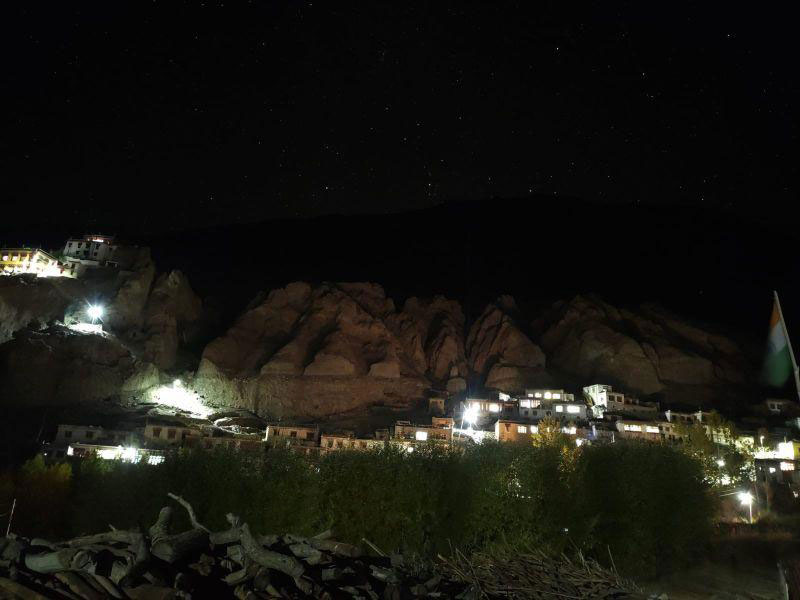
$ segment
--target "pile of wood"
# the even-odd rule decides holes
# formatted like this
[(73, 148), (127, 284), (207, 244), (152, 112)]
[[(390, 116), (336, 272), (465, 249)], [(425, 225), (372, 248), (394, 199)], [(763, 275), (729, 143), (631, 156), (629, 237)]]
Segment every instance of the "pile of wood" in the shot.
[(564, 586), (563, 573), (554, 577), (547, 575), (549, 595), (530, 595), (521, 581), (530, 582), (554, 567), (543, 557), (529, 573), (519, 574), (519, 563), (507, 573), (505, 584), (497, 584), (503, 570), (487, 570), (486, 565), (469, 563), (461, 559), (436, 565), (406, 564), (402, 556), (388, 556), (364, 539), (369, 556), (360, 547), (333, 540), (329, 531), (310, 538), (293, 535), (256, 535), (234, 515), (227, 515), (230, 528), (214, 533), (198, 522), (190, 504), (175, 494), (169, 496), (187, 510), (192, 528), (178, 533), (171, 532), (172, 506), (163, 507), (157, 520), (146, 532), (112, 529), (107, 532), (56, 543), (37, 538), (27, 539), (13, 535), (0, 539), (0, 598), (95, 600), (106, 599), (235, 598), (245, 600), (268, 598), (295, 598), (389, 600), (409, 598), (460, 598), (466, 600), (484, 598), (629, 598), (614, 576), (599, 569), (588, 573), (594, 582), (609, 581), (599, 595), (578, 595), (573, 581)]

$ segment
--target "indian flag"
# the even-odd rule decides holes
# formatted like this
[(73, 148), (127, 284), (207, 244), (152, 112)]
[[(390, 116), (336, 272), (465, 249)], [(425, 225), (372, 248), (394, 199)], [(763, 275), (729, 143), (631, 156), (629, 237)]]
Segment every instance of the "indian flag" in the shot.
[(782, 387), (793, 372), (793, 359), (784, 321), (778, 298), (776, 293), (771, 317), (767, 348), (767, 355), (765, 360), (763, 376), (766, 383), (776, 387)]

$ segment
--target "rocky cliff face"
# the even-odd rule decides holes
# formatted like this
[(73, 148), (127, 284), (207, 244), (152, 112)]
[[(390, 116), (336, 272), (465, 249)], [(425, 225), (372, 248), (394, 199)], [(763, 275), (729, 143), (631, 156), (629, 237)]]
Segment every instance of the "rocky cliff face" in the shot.
[[(46, 403), (48, 397), (54, 403), (94, 400), (121, 396), (158, 382), (158, 370), (174, 367), (178, 349), (183, 343), (192, 341), (202, 318), (202, 304), (180, 271), (164, 274), (153, 284), (156, 270), (147, 248), (132, 248), (131, 270), (98, 269), (90, 271), (81, 279), (20, 277), (0, 277), (0, 399), (26, 403)], [(86, 321), (88, 304), (104, 305), (103, 326), (106, 334), (101, 336), (77, 332), (64, 326)]]
[(388, 320), (389, 326), (398, 338), (418, 372), (426, 374), (435, 385), (446, 388), (451, 394), (465, 391), (469, 370), (465, 356), (464, 343), (465, 318), (459, 303), (437, 295), (433, 300), (423, 300), (413, 297), (405, 302), (402, 312), (391, 315)]
[(540, 347), (535, 344), (518, 326), (519, 312), (513, 299), (509, 296), (501, 296), (496, 302), (487, 306), (483, 313), (471, 327), (466, 343), (466, 349), (471, 370), (483, 381), (486, 387), (516, 392), (520, 392), (527, 386), (535, 385), (546, 380), (545, 366), (546, 358)]
[[(375, 405), (407, 410), (442, 388), (455, 395), (485, 386), (515, 393), (536, 385), (580, 386), (598, 382), (615, 384), (625, 391), (645, 395), (661, 392), (668, 399), (722, 398), (749, 378), (749, 366), (732, 340), (690, 324), (651, 304), (631, 311), (617, 308), (597, 298), (580, 296), (557, 304), (533, 321), (519, 310), (512, 297), (502, 296), (488, 306), (474, 322), (467, 323), (459, 302), (439, 296), (429, 299), (409, 298), (400, 311), (375, 283), (327, 283), (315, 286), (300, 281), (257, 296), (227, 332), (204, 348), (196, 375), (195, 385), (210, 403), (246, 408), (269, 418), (318, 418), (366, 410)], [(50, 397), (59, 402), (113, 396), (154, 383), (159, 371), (174, 367), (179, 349), (195, 339), (203, 318), (203, 306), (180, 271), (163, 274), (153, 282), (155, 270), (147, 252), (140, 252), (136, 270), (78, 280), (40, 280), (22, 277), (0, 278), (0, 392), (17, 399)], [(88, 300), (106, 304), (105, 326), (112, 336), (82, 336), (52, 325), (59, 320), (68, 323), (85, 310)]]
[(459, 303), (440, 296), (431, 300), (409, 299), (399, 311), (376, 284), (325, 284), (315, 287), (305, 283), (294, 283), (257, 298), (226, 334), (205, 347), (195, 381), (208, 398), (250, 409), (267, 417), (316, 418), (383, 404), (408, 409), (432, 390), (445, 388), (454, 395), (466, 391), (467, 384), (516, 392), (535, 385), (585, 385), (595, 382), (613, 383), (628, 392), (647, 395), (658, 392), (680, 396), (688, 391), (707, 394), (744, 381), (747, 365), (733, 341), (685, 323), (656, 306), (645, 306), (636, 311), (620, 310), (596, 298), (579, 297), (558, 304), (528, 327), (512, 297), (502, 296), (488, 306), (465, 333), (465, 319)]
[(393, 302), (386, 298), (382, 288), (374, 284), (324, 284), (313, 288), (307, 283), (292, 283), (285, 288), (271, 291), (265, 298), (258, 298), (226, 334), (205, 347), (194, 383), (205, 396), (271, 416), (316, 417), (345, 412), (376, 404), (407, 407), (422, 397), (428, 385), (419, 357), (412, 356), (390, 326), (396, 313)]
[(161, 275), (150, 290), (144, 312), (144, 360), (151, 362), (161, 369), (171, 369), (175, 364), (177, 353), (181, 342), (189, 342), (196, 333), (196, 328), (203, 315), (202, 301), (192, 290), (186, 277), (179, 270)]
[(663, 309), (653, 305), (642, 306), (638, 311), (620, 310), (594, 297), (578, 296), (568, 302), (557, 303), (550, 312), (534, 323), (534, 329), (540, 331), (540, 342), (553, 366), (584, 381), (607, 381), (639, 394), (668, 393), (678, 390), (686, 392), (686, 386), (711, 388), (744, 383), (748, 376), (749, 366), (735, 343), (726, 337), (705, 331), (680, 320)]
[(3, 403), (50, 406), (96, 402), (104, 400), (119, 400), (121, 396), (137, 393), (158, 383), (159, 373), (151, 364), (138, 361), (124, 345), (111, 336), (81, 333), (61, 326), (55, 326), (41, 331), (21, 330), (14, 339), (0, 346), (0, 399)]

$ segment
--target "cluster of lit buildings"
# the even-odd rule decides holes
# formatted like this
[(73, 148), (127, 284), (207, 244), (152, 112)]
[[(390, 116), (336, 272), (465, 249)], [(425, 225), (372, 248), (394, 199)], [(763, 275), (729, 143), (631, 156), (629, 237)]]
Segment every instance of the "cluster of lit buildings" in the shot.
[[(258, 427), (232, 429), (207, 420), (208, 412), (200, 411), (201, 400), (178, 380), (171, 386), (161, 386), (157, 401), (194, 414), (193, 418), (170, 419), (156, 418), (136, 427), (114, 429), (86, 426), (60, 425), (53, 445), (54, 457), (95, 455), (104, 458), (157, 464), (170, 449), (182, 447), (211, 449), (220, 446), (240, 450), (263, 451), (269, 448), (286, 447), (312, 456), (343, 450), (368, 450), (390, 446), (413, 452), (419, 445), (472, 443), (492, 439), (502, 443), (529, 442), (542, 432), (541, 427), (555, 427), (578, 445), (604, 443), (633, 439), (662, 443), (681, 443), (689, 426), (700, 426), (715, 443), (746, 448), (755, 458), (756, 473), (763, 479), (800, 487), (800, 442), (786, 441), (791, 430), (775, 431), (771, 435), (741, 434), (730, 440), (727, 433), (713, 429), (711, 413), (700, 410), (692, 412), (660, 411), (658, 404), (640, 401), (603, 384), (586, 386), (580, 399), (562, 389), (529, 389), (517, 397), (499, 391), (468, 398), (450, 411), (451, 416), (445, 416), (448, 401), (441, 396), (429, 400), (430, 423), (420, 424), (399, 420), (393, 426), (375, 431), (371, 437), (358, 437), (353, 431), (323, 431), (319, 425), (279, 423)], [(785, 407), (780, 401), (766, 401), (770, 413)]]
[(117, 243), (114, 237), (100, 234), (89, 234), (79, 238), (69, 238), (60, 252), (48, 251), (41, 248), (23, 247), (8, 247), (0, 248), (0, 274), (10, 275), (31, 274), (41, 277), (80, 277), (88, 269), (101, 267), (120, 268), (130, 261), (129, 247)]

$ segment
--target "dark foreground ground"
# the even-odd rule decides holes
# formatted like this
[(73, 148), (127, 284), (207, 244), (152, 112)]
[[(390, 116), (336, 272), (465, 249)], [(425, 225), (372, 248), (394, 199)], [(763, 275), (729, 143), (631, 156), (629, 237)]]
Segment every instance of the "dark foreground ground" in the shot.
[(646, 584), (645, 589), (650, 593), (666, 593), (671, 600), (698, 600), (702, 599), (733, 600), (747, 599), (760, 600), (784, 599), (777, 562), (800, 556), (800, 541), (790, 533), (771, 533), (767, 534), (727, 536), (716, 541), (706, 561), (691, 568), (673, 573)]

